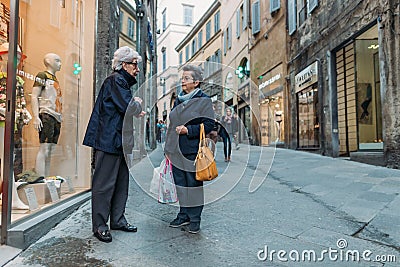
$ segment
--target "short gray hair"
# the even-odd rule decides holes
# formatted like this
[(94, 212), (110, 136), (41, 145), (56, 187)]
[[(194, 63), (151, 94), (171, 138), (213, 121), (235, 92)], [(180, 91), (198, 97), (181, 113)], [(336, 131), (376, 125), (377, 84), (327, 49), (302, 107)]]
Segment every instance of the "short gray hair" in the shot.
[(195, 65), (188, 64), (183, 67), (183, 71), (190, 71), (192, 74), (194, 81), (199, 81), (200, 83), (198, 88), (203, 80), (203, 76), (202, 69), (199, 67)]
[(122, 63), (125, 62), (132, 62), (135, 58), (139, 62), (143, 61), (141, 56), (140, 56), (138, 52), (127, 46), (123, 46), (116, 50), (114, 54), (114, 57), (112, 61), (112, 69), (115, 70), (120, 70), (122, 67)]

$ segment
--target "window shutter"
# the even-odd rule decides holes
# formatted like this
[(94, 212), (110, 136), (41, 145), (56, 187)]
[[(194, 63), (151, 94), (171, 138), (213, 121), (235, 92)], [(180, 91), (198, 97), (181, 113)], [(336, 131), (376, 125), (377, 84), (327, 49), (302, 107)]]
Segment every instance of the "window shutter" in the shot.
[(229, 30), (227, 30), (225, 31), (224, 32), (223, 40), (224, 46), (224, 55), (226, 55), (227, 49), (227, 32)]
[(230, 23), (228, 27), (228, 49), (230, 49), (232, 45), (232, 23)]
[(260, 5), (259, 1), (252, 3), (252, 34), (254, 35), (260, 32)]
[(318, 5), (318, 0), (308, 0), (308, 13), (311, 13)]
[(296, 4), (296, 0), (288, 0), (288, 17), (289, 35), (291, 35), (296, 31), (297, 25), (297, 17)]
[(248, 18), (248, 3), (247, 1), (249, 0), (244, 0), (243, 5), (243, 23), (242, 27), (244, 27), (241, 29), (245, 30), (247, 28)]
[(280, 9), (280, 0), (270, 0), (270, 13), (272, 13)]
[(240, 14), (240, 10), (239, 8), (236, 12), (236, 37), (239, 38), (240, 36), (241, 29), (240, 24), (240, 18), (241, 20)]

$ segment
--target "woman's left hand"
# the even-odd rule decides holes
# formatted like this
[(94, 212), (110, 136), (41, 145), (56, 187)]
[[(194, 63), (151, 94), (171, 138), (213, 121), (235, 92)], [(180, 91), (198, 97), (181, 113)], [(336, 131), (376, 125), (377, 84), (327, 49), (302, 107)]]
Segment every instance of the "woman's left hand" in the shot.
[(178, 126), (176, 128), (176, 133), (179, 135), (183, 135), (188, 133), (188, 130), (186, 126), (182, 125)]

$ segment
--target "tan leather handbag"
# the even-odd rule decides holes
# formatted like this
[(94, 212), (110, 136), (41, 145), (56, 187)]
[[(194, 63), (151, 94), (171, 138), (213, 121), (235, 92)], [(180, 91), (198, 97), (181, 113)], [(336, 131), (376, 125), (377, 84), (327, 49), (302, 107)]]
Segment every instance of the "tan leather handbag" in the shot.
[(196, 166), (196, 180), (201, 181), (208, 181), (212, 180), (218, 176), (218, 172), (215, 161), (213, 153), (209, 147), (208, 148), (207, 140), (205, 136), (204, 124), (202, 123), (200, 126), (200, 138), (199, 147), (197, 155), (195, 162)]

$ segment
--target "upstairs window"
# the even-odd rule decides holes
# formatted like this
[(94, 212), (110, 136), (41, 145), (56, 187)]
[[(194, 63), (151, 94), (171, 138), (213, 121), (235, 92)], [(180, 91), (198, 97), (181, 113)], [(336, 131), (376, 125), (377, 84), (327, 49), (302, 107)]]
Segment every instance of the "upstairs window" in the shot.
[(190, 27), (193, 23), (193, 6), (184, 5), (183, 7), (184, 15), (184, 25), (189, 25)]
[(220, 29), (220, 11), (218, 11), (214, 16), (214, 33), (217, 33)]
[(297, 15), (296, 4), (296, 0), (288, 0), (288, 23), (289, 35), (291, 35), (296, 31), (297, 25)]
[(188, 61), (190, 57), (189, 52), (190, 54), (190, 49), (188, 44), (185, 48), (185, 57), (186, 63)]
[(134, 21), (130, 18), (128, 18), (128, 37), (133, 40), (134, 38)]
[(254, 35), (260, 32), (260, 3), (261, 2), (257, 1), (252, 4), (252, 34)]
[(318, 5), (318, 0), (308, 0), (308, 13), (310, 14)]
[(208, 21), (206, 25), (206, 42), (211, 39), (211, 21)]
[(280, 0), (270, 0), (270, 13), (273, 13), (279, 10), (280, 8)]
[(198, 48), (199, 50), (202, 46), (203, 31), (201, 30), (198, 34)]
[(167, 27), (166, 13), (166, 9), (164, 9), (164, 11), (162, 13), (162, 27), (163, 31), (165, 31)]

